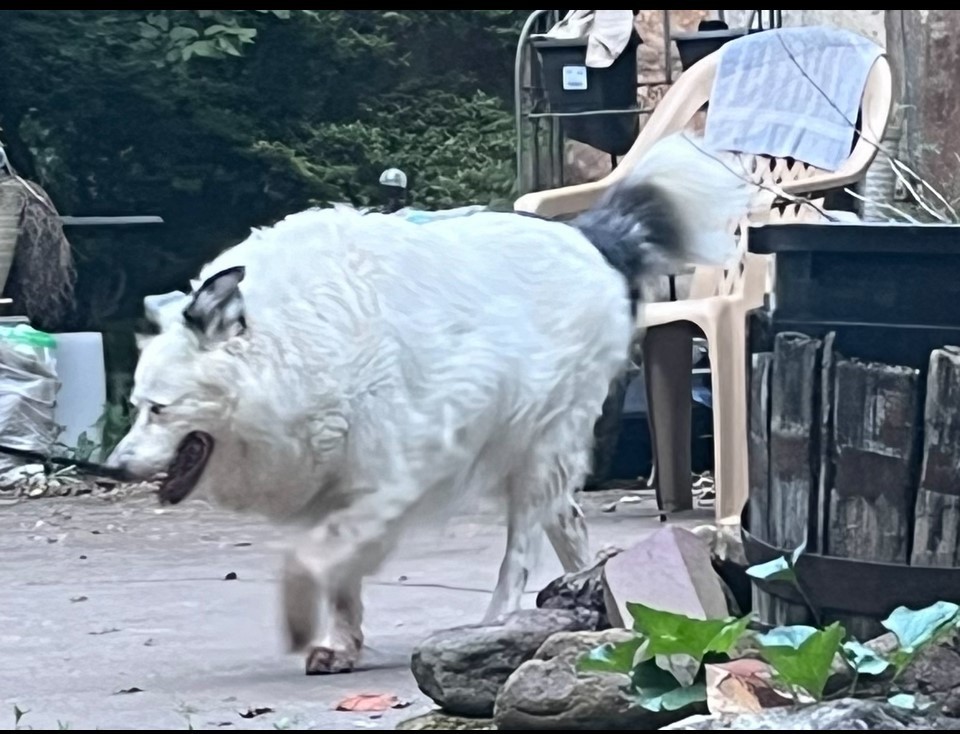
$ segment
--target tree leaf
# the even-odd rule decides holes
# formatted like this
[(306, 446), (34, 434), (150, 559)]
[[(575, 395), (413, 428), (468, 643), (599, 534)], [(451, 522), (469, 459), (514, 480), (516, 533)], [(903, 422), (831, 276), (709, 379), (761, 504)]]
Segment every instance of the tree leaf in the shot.
[(214, 24), (204, 29), (204, 36), (208, 36), (207, 37), (219, 34), (231, 30), (227, 26), (220, 24)]
[(699, 662), (707, 652), (727, 653), (742, 636), (750, 617), (703, 620), (694, 619), (681, 614), (656, 610), (640, 604), (628, 603), (627, 608), (633, 619), (633, 629), (646, 636), (649, 642), (650, 655), (688, 655)]
[(795, 571), (785, 557), (779, 557), (770, 561), (750, 567), (746, 570), (747, 574), (757, 579), (772, 581), (794, 581), (796, 578)]
[(147, 23), (165, 32), (169, 29), (170, 25), (169, 17), (160, 13), (152, 13), (147, 15)]
[(137, 26), (140, 37), (152, 40), (158, 38), (160, 35), (160, 31), (152, 25), (142, 22), (138, 22)]
[(639, 634), (636, 638), (618, 643), (607, 643), (592, 650), (578, 660), (577, 670), (584, 672), (600, 672), (629, 674), (633, 668), (637, 651), (646, 640)]
[[(216, 57), (218, 54), (215, 46), (213, 42), (203, 40), (205, 41), (196, 41), (185, 47), (184, 52), (190, 51), (194, 55), (204, 57)], [(185, 60), (190, 57), (189, 56), (185, 56)]]
[(800, 687), (817, 700), (822, 697), (823, 690), (829, 677), (833, 660), (839, 649), (845, 631), (839, 623), (835, 623), (823, 630), (805, 626), (796, 626), (776, 628), (758, 638), (761, 656), (774, 667), (780, 680), (788, 685)]
[(853, 669), (859, 674), (866, 675), (880, 675), (889, 668), (890, 663), (876, 652), (855, 640), (843, 642), (843, 653)]
[(170, 30), (169, 35), (170, 39), (175, 42), (181, 42), (195, 39), (199, 37), (199, 33), (195, 29), (184, 26), (176, 26)]
[(230, 55), (237, 56), (242, 56), (241, 52), (236, 48), (230, 40), (224, 36), (218, 36), (216, 40), (216, 47)]
[(900, 651), (910, 655), (932, 641), (947, 624), (956, 622), (960, 606), (952, 602), (940, 601), (928, 607), (918, 610), (911, 610), (904, 606), (896, 608), (887, 619), (882, 622), (884, 627), (894, 633), (900, 643)]

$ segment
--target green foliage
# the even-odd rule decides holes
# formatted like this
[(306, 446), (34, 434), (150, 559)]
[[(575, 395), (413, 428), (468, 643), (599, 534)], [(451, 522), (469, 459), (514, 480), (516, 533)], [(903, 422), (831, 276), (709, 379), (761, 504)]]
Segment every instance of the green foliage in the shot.
[(747, 569), (747, 574), (755, 578), (770, 581), (781, 581), (796, 582), (796, 576), (795, 567), (798, 560), (806, 548), (805, 542), (788, 555), (782, 556), (762, 564), (752, 566)]
[(912, 610), (902, 606), (895, 609), (883, 623), (884, 627), (894, 633), (899, 643), (891, 661), (895, 668), (897, 676), (926, 647), (938, 641), (941, 637), (954, 632), (960, 619), (960, 606), (951, 602), (940, 601), (924, 609)]
[(885, 672), (889, 667), (890, 663), (873, 650), (854, 640), (848, 640), (842, 644), (842, 651), (846, 660), (857, 675), (863, 674), (868, 675), (879, 675)]
[[(821, 699), (837, 661), (845, 661), (854, 675), (848, 694), (853, 692), (860, 676), (882, 676), (892, 667), (899, 673), (919, 653), (960, 628), (960, 606), (947, 602), (940, 602), (922, 610), (896, 609), (883, 624), (897, 635), (901, 646), (888, 659), (853, 639), (844, 641), (845, 629), (837, 622), (822, 629), (800, 625), (775, 628), (764, 634), (755, 634), (747, 629), (749, 617), (717, 620), (700, 620), (635, 604), (627, 605), (634, 621), (632, 638), (616, 644), (609, 643), (592, 650), (578, 660), (577, 669), (583, 673), (609, 673), (629, 676), (636, 703), (652, 711), (673, 710), (706, 700), (704, 662), (724, 662), (733, 658), (746, 640), (772, 668), (778, 680), (796, 695), (802, 691), (817, 700)], [(924, 704), (915, 696), (897, 693), (888, 700), (896, 706), (922, 708)]]
[(514, 135), (509, 105), (515, 44), (526, 11), (365, 11), (143, 10), (59, 11), (5, 10), (0, 32), (0, 135), (17, 172), (44, 185), (62, 214), (160, 214), (166, 225), (127, 231), (75, 229), (68, 232), (78, 261), (77, 313), (68, 327), (131, 330), (144, 295), (183, 286), (205, 260), (246, 235), (250, 227), (268, 224), (317, 202), (346, 201), (361, 205), (373, 202), (381, 169), (400, 165), (411, 179), (411, 204), (430, 208), (496, 203), (511, 195)]
[(834, 658), (839, 650), (845, 631), (837, 622), (822, 630), (806, 626), (780, 627), (758, 637), (761, 655), (775, 669), (780, 680), (792, 689), (800, 688), (819, 701), (829, 677)]
[(701, 663), (708, 654), (728, 654), (744, 634), (750, 617), (704, 620), (654, 609), (640, 604), (627, 604), (633, 621), (634, 638), (621, 643), (604, 645), (593, 650), (578, 662), (578, 669), (584, 672), (620, 673), (629, 675), (637, 704), (652, 711), (675, 710), (707, 699)]
[(133, 417), (129, 404), (125, 402), (111, 402), (106, 405), (103, 412), (97, 422), (96, 427), (101, 436), (101, 442), (99, 446), (99, 461), (104, 462), (109, 455), (130, 429)]

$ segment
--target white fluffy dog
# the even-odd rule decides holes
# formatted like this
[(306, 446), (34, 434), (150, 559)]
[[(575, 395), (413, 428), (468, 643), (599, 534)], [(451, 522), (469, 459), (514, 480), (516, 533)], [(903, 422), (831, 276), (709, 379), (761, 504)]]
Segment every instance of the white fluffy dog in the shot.
[(391, 549), (408, 518), (462, 493), (501, 493), (508, 520), (507, 547), (486, 619), (519, 607), (529, 568), (531, 547), (542, 527), (566, 570), (581, 569), (589, 560), (584, 520), (572, 496), (588, 474), (594, 428), (612, 380), (625, 365), (632, 334), (637, 279), (668, 261), (716, 260), (732, 246), (727, 226), (746, 204), (746, 187), (730, 170), (679, 136), (659, 144), (633, 174), (576, 221), (561, 223), (508, 213), (485, 213), (423, 225), (340, 208), (304, 211), (254, 234), (204, 267), (192, 293), (146, 299), (147, 311), (160, 330), (143, 344), (132, 398), (138, 417), (108, 463), (139, 477), (165, 476), (160, 499), (176, 504), (196, 488), (224, 506), (291, 523), (297, 533), (284, 562), (283, 599), (288, 638), (295, 649), (307, 648), (307, 673), (351, 671), (361, 651), (361, 584)]

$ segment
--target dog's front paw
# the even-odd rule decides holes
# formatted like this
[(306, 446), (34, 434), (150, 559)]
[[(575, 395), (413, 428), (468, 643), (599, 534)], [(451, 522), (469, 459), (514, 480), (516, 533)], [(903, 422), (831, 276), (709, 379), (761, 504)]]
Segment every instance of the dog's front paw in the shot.
[(316, 646), (310, 648), (306, 657), (306, 675), (315, 675), (348, 673), (353, 670), (357, 662), (358, 654), (354, 652), (333, 649), (326, 647)]

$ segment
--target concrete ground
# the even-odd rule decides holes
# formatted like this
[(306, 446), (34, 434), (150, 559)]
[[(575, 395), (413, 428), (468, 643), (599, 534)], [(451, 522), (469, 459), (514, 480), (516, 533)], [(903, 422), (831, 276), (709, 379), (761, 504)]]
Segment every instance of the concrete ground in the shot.
[[(415, 532), (365, 588), (367, 649), (361, 670), (344, 676), (306, 677), (301, 657), (285, 654), (277, 616), (278, 531), (254, 519), (232, 516), (195, 500), (175, 509), (160, 510), (153, 496), (142, 492), (118, 500), (96, 497), (27, 500), (0, 506), (0, 728), (14, 728), (14, 707), (27, 712), (20, 721), (20, 728), (123, 729), (393, 729), (396, 723), (431, 709), (430, 703), (419, 691), (407, 667), (412, 647), (432, 630), (479, 621), (494, 584), (505, 539), (500, 518), (492, 513), (458, 517), (444, 527)], [(595, 550), (607, 543), (626, 545), (661, 527), (649, 492), (639, 502), (619, 503), (613, 513), (609, 503), (628, 493), (589, 493), (584, 498)], [(378, 715), (335, 711), (338, 701), (359, 693), (393, 694), (410, 705)], [(533, 606), (536, 591), (561, 571), (555, 557), (544, 551), (540, 571), (531, 579), (525, 606)], [(710, 520), (711, 511), (700, 510), (675, 522), (687, 525)]]

